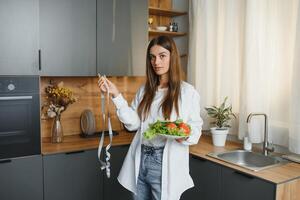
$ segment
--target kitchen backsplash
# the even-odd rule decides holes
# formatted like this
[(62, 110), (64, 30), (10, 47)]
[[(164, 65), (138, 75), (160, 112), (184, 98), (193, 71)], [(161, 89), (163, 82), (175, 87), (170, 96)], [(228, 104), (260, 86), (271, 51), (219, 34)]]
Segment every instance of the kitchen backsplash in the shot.
[[(96, 77), (41, 77), (41, 85), (40, 89), (41, 95), (41, 107), (45, 101), (46, 96), (45, 93), (45, 87), (52, 83), (58, 83), (63, 82), (64, 87), (71, 89), (78, 100), (74, 104), (70, 105), (66, 111), (62, 113), (61, 119), (64, 135), (77, 135), (81, 133), (80, 124), (80, 117), (82, 112), (86, 109), (90, 109), (93, 113), (95, 118), (96, 124), (96, 131), (101, 131), (103, 128), (101, 111), (100, 98), (100, 91), (97, 84), (98, 78)], [(124, 97), (128, 102), (130, 104), (134, 97), (136, 92), (140, 86), (144, 83), (146, 77), (127, 77), (123, 76), (121, 77), (108, 77), (108, 79), (115, 83)], [(48, 118), (44, 113), (41, 113), (41, 137), (51, 137), (51, 128), (53, 120), (52, 118)], [(111, 113), (111, 119), (113, 130), (123, 130), (124, 128), (116, 116), (115, 107), (111, 101), (109, 109)]]

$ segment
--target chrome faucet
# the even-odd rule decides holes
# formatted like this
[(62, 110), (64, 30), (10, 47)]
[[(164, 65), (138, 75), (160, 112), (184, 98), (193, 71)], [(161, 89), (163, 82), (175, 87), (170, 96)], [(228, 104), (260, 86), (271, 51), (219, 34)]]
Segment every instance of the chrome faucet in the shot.
[(269, 152), (273, 152), (274, 151), (274, 147), (270, 148), (269, 149), (268, 138), (268, 119), (266, 114), (264, 113), (250, 113), (247, 118), (247, 123), (250, 123), (252, 116), (257, 116), (261, 115), (264, 116), (265, 120), (264, 129), (264, 136), (263, 149), (263, 153), (266, 157), (267, 156)]

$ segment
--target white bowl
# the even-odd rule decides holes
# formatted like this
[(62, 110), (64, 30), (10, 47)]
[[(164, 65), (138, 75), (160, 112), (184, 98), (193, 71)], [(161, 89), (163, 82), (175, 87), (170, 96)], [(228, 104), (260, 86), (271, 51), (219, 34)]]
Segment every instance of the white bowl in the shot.
[(166, 31), (167, 29), (167, 27), (165, 26), (157, 26), (156, 29), (160, 31)]

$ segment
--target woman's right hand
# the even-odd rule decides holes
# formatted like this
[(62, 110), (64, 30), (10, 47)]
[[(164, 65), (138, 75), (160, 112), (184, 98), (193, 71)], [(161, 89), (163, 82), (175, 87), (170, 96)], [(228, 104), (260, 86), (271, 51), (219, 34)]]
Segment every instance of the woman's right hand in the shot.
[(98, 81), (98, 85), (101, 91), (106, 93), (108, 88), (110, 95), (111, 93), (114, 98), (118, 96), (120, 93), (116, 86), (115, 85), (115, 84), (108, 80), (105, 76), (101, 76), (99, 80)]

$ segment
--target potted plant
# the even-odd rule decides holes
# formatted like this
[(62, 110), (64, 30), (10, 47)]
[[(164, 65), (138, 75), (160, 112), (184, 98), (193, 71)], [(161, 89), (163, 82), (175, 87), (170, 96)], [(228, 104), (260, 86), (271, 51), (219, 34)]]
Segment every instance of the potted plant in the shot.
[(224, 146), (225, 144), (227, 135), (230, 127), (229, 122), (232, 118), (236, 118), (236, 117), (232, 111), (232, 105), (226, 106), (227, 97), (226, 96), (224, 100), (218, 108), (217, 106), (205, 107), (205, 109), (210, 117), (214, 120), (214, 121), (210, 123), (215, 125), (216, 126), (211, 128), (212, 137), (213, 143), (216, 146)]

